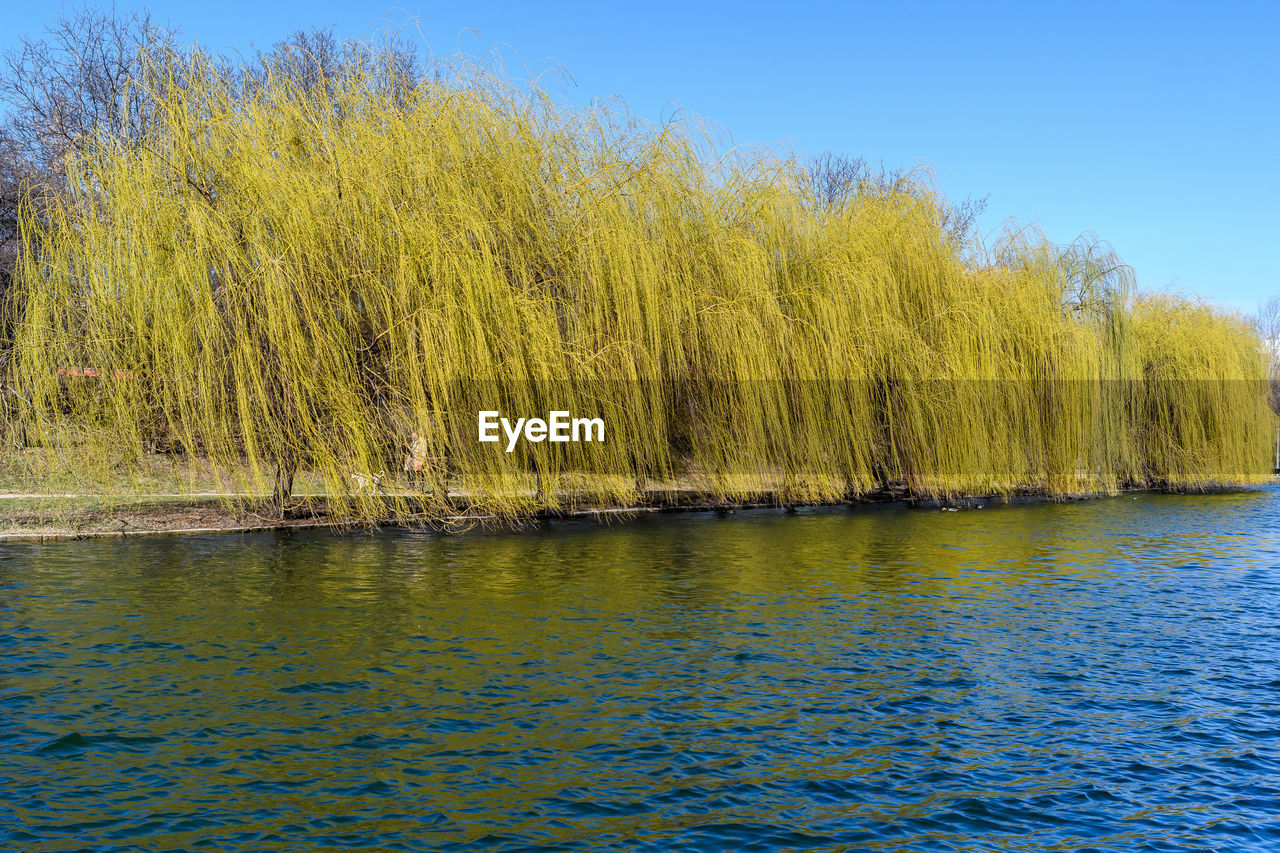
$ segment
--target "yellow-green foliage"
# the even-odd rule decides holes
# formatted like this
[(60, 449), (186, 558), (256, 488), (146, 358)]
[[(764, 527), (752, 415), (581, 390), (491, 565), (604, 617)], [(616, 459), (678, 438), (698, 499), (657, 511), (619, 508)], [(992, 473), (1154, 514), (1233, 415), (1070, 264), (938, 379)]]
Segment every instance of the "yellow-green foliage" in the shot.
[[(571, 109), (533, 89), (469, 74), (393, 93), (373, 75), (303, 90), (285, 78), (247, 96), (197, 58), (180, 86), (157, 86), (154, 133), (136, 145), (103, 142), (93, 154), (69, 162), (72, 195), (37, 218), (27, 217), (12, 371), (29, 440), (64, 448), (58, 457), (100, 482), (109, 464), (128, 467), (145, 441), (159, 438), (201, 458), (232, 493), (270, 493), (280, 473), (300, 469), (321, 482), (338, 517), (381, 518), (391, 513), (437, 517), (455, 511), (445, 499), (446, 463), (419, 480), (398, 476), (411, 432), (421, 433), (433, 459), (446, 460), (449, 484), (474, 508), (510, 517), (546, 506), (635, 498), (635, 488), (684, 481), (712, 494), (737, 499), (774, 491), (786, 500), (823, 500), (866, 494), (899, 483), (914, 495), (1039, 489), (1054, 494), (1111, 489), (1128, 482), (1194, 485), (1255, 479), (1267, 471), (1270, 421), (1258, 340), (1237, 320), (1175, 297), (1135, 298), (1124, 269), (1094, 243), (1058, 250), (1039, 238), (1009, 237), (991, 251), (961, 244), (947, 228), (945, 203), (925, 183), (863, 192), (823, 206), (807, 188), (802, 168), (765, 157), (715, 158), (685, 126), (644, 129), (605, 109)], [(514, 454), (476, 440), (476, 411), (496, 408), (508, 416), (542, 416), (551, 408), (604, 418), (605, 443), (524, 446)], [(381, 490), (360, 487), (354, 475), (388, 471)]]

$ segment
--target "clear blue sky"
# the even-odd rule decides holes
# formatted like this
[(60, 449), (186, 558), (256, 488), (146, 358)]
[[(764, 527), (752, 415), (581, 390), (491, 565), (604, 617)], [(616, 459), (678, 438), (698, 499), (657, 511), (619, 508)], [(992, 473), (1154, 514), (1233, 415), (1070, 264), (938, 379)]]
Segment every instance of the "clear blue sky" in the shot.
[[(246, 2), (239, 0), (193, 4), (155, 0), (146, 5), (158, 19), (179, 25), (184, 38), (218, 50), (267, 46), (300, 26), (333, 26), (342, 35), (369, 36), (388, 26), (413, 25), (434, 54), (502, 52), (513, 75), (525, 77), (559, 66), (571, 77), (566, 93), (574, 102), (619, 95), (640, 115), (657, 119), (677, 105), (717, 122), (734, 143), (777, 143), (814, 153), (829, 149), (897, 165), (930, 165), (950, 197), (991, 196), (983, 230), (998, 229), (1007, 216), (1039, 222), (1051, 239), (1064, 243), (1089, 230), (1108, 240), (1136, 270), (1143, 288), (1174, 287), (1247, 311), (1280, 288), (1280, 13), (1270, 2), (1178, 3), (724, 3), (418, 2)], [(0, 42), (7, 45), (58, 14), (60, 3), (36, 4), (7, 9), (0, 24)]]

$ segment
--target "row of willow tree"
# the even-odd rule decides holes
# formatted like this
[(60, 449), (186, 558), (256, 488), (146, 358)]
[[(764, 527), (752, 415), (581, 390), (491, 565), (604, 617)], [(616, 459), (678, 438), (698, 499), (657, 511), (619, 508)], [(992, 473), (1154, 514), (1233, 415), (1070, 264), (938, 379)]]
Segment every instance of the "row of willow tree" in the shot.
[[(585, 504), (630, 504), (641, 490), (685, 486), (723, 499), (842, 500), (886, 491), (929, 496), (1033, 490), (1062, 496), (1139, 484), (1181, 488), (1257, 480), (1270, 473), (1266, 352), (1247, 323), (1188, 298), (1136, 293), (1127, 268), (1096, 240), (1058, 247), (1025, 228), (983, 245), (971, 226), (981, 203), (948, 204), (925, 175), (882, 171), (836, 157), (811, 162), (767, 152), (720, 152), (693, 119), (648, 126), (614, 103), (575, 108), (539, 89), (461, 62), (421, 64), (398, 43), (318, 51), (290, 44), (250, 63), (230, 63), (162, 41), (139, 48), (120, 93), (121, 125), (89, 127), (59, 159), (60, 184), (27, 182), (17, 210), (15, 264), (5, 310), (6, 431), (46, 464), (102, 486), (144, 463), (142, 448), (161, 446), (194, 461), (239, 503), (323, 505), (334, 519), (441, 518), (465, 507), (506, 517)], [(476, 440), (478, 410), (525, 418), (559, 410), (606, 421), (604, 443), (523, 444), (514, 452)], [(295, 473), (312, 485), (294, 496)]]

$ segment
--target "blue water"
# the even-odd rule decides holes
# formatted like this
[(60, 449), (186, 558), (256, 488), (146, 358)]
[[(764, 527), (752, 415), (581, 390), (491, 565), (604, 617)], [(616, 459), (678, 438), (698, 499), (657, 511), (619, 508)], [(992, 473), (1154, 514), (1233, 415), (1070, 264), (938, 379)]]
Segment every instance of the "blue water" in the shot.
[(959, 511), (875, 509), (661, 516), (610, 526), (571, 523), (503, 534), (314, 533), (0, 546), (0, 847), (17, 850), (902, 850), (1280, 850), (1280, 491), (1205, 496), (1160, 496)]

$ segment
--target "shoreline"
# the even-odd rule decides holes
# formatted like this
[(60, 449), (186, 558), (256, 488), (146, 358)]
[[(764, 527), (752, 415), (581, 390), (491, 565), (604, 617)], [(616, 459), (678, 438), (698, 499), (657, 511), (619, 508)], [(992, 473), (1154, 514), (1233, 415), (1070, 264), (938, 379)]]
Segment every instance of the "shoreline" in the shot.
[[(82, 526), (49, 523), (46, 529), (0, 529), (0, 545), (166, 536), (225, 535), (326, 528), (337, 531), (396, 529), (427, 529), (443, 533), (460, 533), (479, 528), (487, 530), (571, 519), (605, 520), (650, 514), (766, 510), (788, 511), (806, 508), (835, 507), (860, 508), (883, 507), (954, 510), (1041, 503), (1066, 503), (1142, 494), (1198, 494), (1246, 491), (1259, 486), (1235, 484), (1216, 484), (1198, 489), (1172, 489), (1155, 486), (1125, 488), (1110, 492), (1088, 492), (1061, 496), (1037, 491), (989, 495), (968, 495), (951, 498), (915, 497), (893, 492), (874, 493), (855, 499), (821, 502), (787, 503), (777, 498), (775, 493), (765, 493), (756, 501), (725, 501), (707, 494), (675, 489), (650, 491), (645, 500), (631, 505), (541, 511), (519, 519), (506, 519), (464, 511), (435, 523), (411, 522), (390, 518), (375, 522), (337, 521), (321, 514), (280, 519), (251, 514), (234, 514), (217, 504), (209, 505), (210, 495), (193, 494), (191, 502), (147, 505), (92, 517)], [(138, 499), (183, 497), (176, 495), (139, 495)], [(26, 493), (20, 496), (0, 495), (0, 499), (37, 497)], [(53, 495), (40, 497), (73, 497)]]

